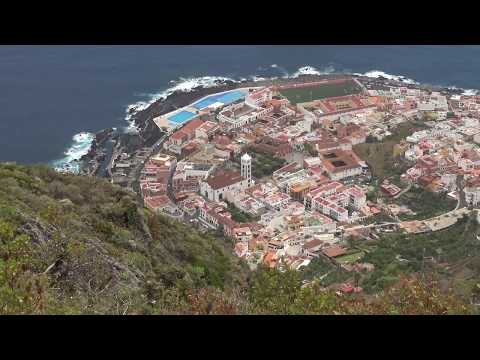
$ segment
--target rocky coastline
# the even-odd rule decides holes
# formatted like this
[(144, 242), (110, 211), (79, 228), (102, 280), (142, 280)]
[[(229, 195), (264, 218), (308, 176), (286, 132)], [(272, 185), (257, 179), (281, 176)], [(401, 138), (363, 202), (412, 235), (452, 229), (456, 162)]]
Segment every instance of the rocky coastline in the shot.
[(322, 80), (343, 78), (349, 76), (368, 83), (375, 83), (385, 85), (401, 86), (446, 92), (452, 94), (460, 94), (464, 90), (424, 84), (413, 84), (382, 77), (373, 78), (357, 75), (334, 74), (326, 75), (303, 75), (293, 78), (275, 78), (256, 81), (248, 80), (237, 82), (227, 80), (223, 81), (219, 80), (215, 87), (197, 87), (188, 92), (176, 91), (165, 98), (157, 100), (145, 109), (140, 111), (130, 110), (131, 120), (137, 129), (137, 133), (124, 133), (120, 134), (112, 128), (101, 130), (96, 135), (89, 152), (80, 159), (82, 166), (82, 173), (95, 176), (101, 164), (105, 160), (106, 153), (105, 144), (112, 139), (118, 147), (129, 153), (144, 147), (152, 146), (162, 135), (161, 131), (152, 120), (157, 117), (187, 105), (203, 97), (214, 93), (231, 90), (241, 87), (254, 87), (312, 82)]
[(131, 118), (141, 135), (145, 140), (149, 140), (151, 127), (151, 119), (170, 112), (187, 105), (205, 96), (215, 93), (231, 90), (242, 87), (255, 87), (275, 85), (282, 85), (292, 83), (310, 82), (328, 79), (332, 79), (345, 77), (345, 75), (302, 75), (295, 78), (286, 78), (268, 79), (257, 81), (253, 81), (249, 80), (237, 82), (231, 81), (218, 81), (216, 87), (197, 87), (188, 92), (184, 92), (178, 91), (173, 93), (166, 98), (158, 100), (145, 109), (134, 113)]
[(108, 128), (100, 131), (96, 133), (93, 141), (88, 153), (83, 156), (80, 160), (83, 161), (87, 159), (92, 158), (100, 147), (112, 136), (116, 129), (112, 128)]
[(100, 131), (96, 133), (88, 153), (83, 156), (79, 159), (80, 167), (80, 173), (87, 175), (96, 175), (101, 165), (106, 159), (106, 148), (105, 146), (108, 141), (114, 139), (117, 131), (113, 128), (108, 128)]

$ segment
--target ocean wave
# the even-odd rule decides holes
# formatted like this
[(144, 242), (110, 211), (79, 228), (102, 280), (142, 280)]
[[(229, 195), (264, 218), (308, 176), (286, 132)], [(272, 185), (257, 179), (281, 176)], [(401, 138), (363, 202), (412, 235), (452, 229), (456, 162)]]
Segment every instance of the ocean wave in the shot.
[[(281, 73), (284, 78), (286, 78), (290, 77), (290, 75), (286, 69), (282, 67), (277, 64), (272, 64), (271, 63), (270, 68), (274, 69), (278, 72)], [(272, 79), (271, 77), (270, 79)]]
[(382, 77), (391, 80), (402, 82), (408, 84), (419, 84), (418, 82), (414, 80), (401, 75), (395, 75), (389, 74), (379, 70), (372, 70), (365, 73), (353, 73), (352, 75), (369, 77), (372, 78), (378, 78)]
[(476, 89), (467, 89), (455, 86), (455, 85), (432, 84), (426, 83), (422, 83), (422, 85), (450, 90), (455, 91), (464, 96), (475, 96), (479, 94), (480, 90)]
[[(198, 87), (209, 88), (219, 86), (228, 81), (238, 83), (249, 80), (254, 82), (278, 79), (278, 76), (269, 77), (257, 74), (246, 77), (242, 77), (235, 79), (231, 77), (221, 76), (209, 76), (186, 78), (181, 77), (177, 80), (172, 80), (169, 82), (171, 86), (164, 90), (155, 93), (145, 94), (136, 94), (147, 99), (141, 100), (126, 106), (125, 113), (125, 120), (130, 123), (126, 128), (127, 131), (138, 131), (133, 122), (132, 118), (136, 113), (144, 110), (157, 101), (164, 99), (175, 92), (179, 91), (184, 92), (189, 92)], [(292, 74), (288, 73), (287, 70), (277, 64), (271, 64), (270, 67), (275, 69), (282, 73), (283, 78), (295, 78), (301, 75), (313, 75), (330, 74), (336, 70), (330, 65), (321, 70), (317, 70), (314, 66), (303, 66), (299, 68)]]
[(137, 134), (141, 131), (140, 130), (136, 125), (134, 121), (129, 120), (129, 125), (123, 128), (123, 132), (126, 134)]
[(470, 89), (460, 88), (456, 86), (452, 85), (454, 86), (447, 86), (446, 88), (450, 90), (458, 91), (462, 91), (461, 94), (461, 95), (468, 96), (476, 96), (479, 92), (479, 90), (475, 89)]
[[(278, 79), (278, 76), (270, 76), (257, 74), (236, 79), (224, 76), (209, 76), (185, 78), (182, 77), (176, 80), (171, 80), (167, 89), (154, 93), (150, 93), (134, 94), (144, 99), (127, 106), (125, 110), (126, 114), (124, 119), (130, 124), (121, 130), (128, 133), (134, 133), (139, 131), (132, 119), (134, 114), (147, 108), (156, 101), (167, 98), (170, 95), (177, 91), (188, 92), (200, 87), (209, 88), (219, 86), (227, 81), (236, 83), (248, 81), (256, 82), (261, 81)], [(377, 78), (382, 77), (387, 79), (399, 81), (408, 84), (419, 84), (417, 81), (401, 75), (392, 75), (380, 70), (371, 70), (364, 73), (355, 73), (348, 69), (336, 70), (334, 66), (330, 64), (320, 69), (310, 65), (301, 66), (295, 72), (290, 73), (284, 68), (277, 64), (272, 64), (267, 68), (274, 69), (281, 74), (281, 78), (296, 78), (302, 75), (326, 75), (334, 73), (349, 75), (362, 76), (373, 78)], [(72, 144), (65, 152), (65, 157), (59, 160), (53, 162), (56, 169), (62, 171), (68, 170), (73, 172), (78, 171), (78, 166), (75, 162), (88, 152), (95, 136), (87, 131), (74, 135)], [(448, 88), (463, 90), (463, 95), (470, 96), (477, 95), (480, 90), (472, 89), (463, 89), (451, 86)]]
[[(133, 115), (140, 111), (144, 110), (157, 101), (165, 98), (177, 91), (185, 92), (189, 92), (196, 88), (202, 87), (205, 88), (216, 87), (228, 81), (237, 83), (247, 81), (251, 81), (255, 82), (278, 79), (278, 76), (272, 76), (257, 74), (244, 77), (235, 78), (224, 76), (209, 76), (185, 78), (182, 77), (176, 80), (169, 81), (170, 86), (166, 89), (156, 93), (146, 94), (138, 94), (146, 99), (131, 104), (126, 107), (126, 111), (125, 120), (130, 124), (124, 128), (124, 132), (134, 133), (139, 131), (132, 120)], [(281, 78), (296, 78), (303, 75), (326, 75), (335, 73), (348, 75), (363, 76), (373, 78), (380, 78), (380, 77), (405, 83), (406, 84), (421, 84), (415, 80), (402, 75), (396, 75), (387, 73), (381, 70), (371, 70), (364, 73), (356, 73), (346, 69), (338, 70), (331, 63), (321, 68), (310, 65), (301, 66), (295, 72), (290, 73), (284, 68), (278, 64), (271, 64), (268, 68), (274, 69), (282, 75)], [(464, 89), (464, 95), (476, 95), (479, 91), (472, 89)], [(259, 67), (258, 69), (266, 70), (266, 67)]]
[(465, 89), (454, 86), (448, 86), (447, 89), (454, 90), (460, 90), (462, 91), (462, 95), (467, 96), (473, 96), (478, 95), (478, 92), (480, 92), (476, 89)]
[(374, 78), (378, 78), (381, 77), (402, 82), (407, 84), (422, 85), (433, 87), (437, 87), (444, 88), (451, 90), (455, 90), (462, 91), (461, 95), (468, 96), (474, 96), (479, 94), (479, 89), (467, 89), (455, 86), (456, 85), (446, 85), (425, 83), (421, 83), (414, 80), (401, 75), (394, 75), (386, 73), (382, 71), (377, 70), (373, 70), (363, 74), (359, 73), (352, 73), (352, 75), (363, 76)]
[(335, 70), (334, 66), (330, 65), (327, 66), (320, 70), (312, 66), (305, 66), (301, 67), (294, 73), (288, 76), (290, 78), (296, 78), (302, 75), (326, 75), (331, 74), (335, 72)]
[[(335, 72), (335, 68), (331, 65), (326, 66), (319, 70), (313, 66), (307, 65), (299, 67), (296, 71), (292, 73), (288, 72), (285, 68), (277, 64), (272, 64), (268, 67), (275, 70), (283, 76), (281, 77), (286, 79), (291, 78), (296, 78), (302, 75), (321, 75), (330, 74)], [(271, 80), (277, 79), (279, 77), (268, 77), (257, 75), (253, 75), (255, 76), (250, 76), (250, 79), (254, 79), (254, 81)], [(263, 66), (257, 69), (260, 70), (266, 70)]]
[(255, 82), (264, 81), (269, 79), (271, 78), (267, 78), (255, 75), (251, 75), (253, 76), (249, 76), (249, 78), (250, 80)]
[(129, 124), (125, 130), (132, 132), (139, 131), (132, 120), (133, 115), (147, 108), (156, 101), (164, 99), (175, 92), (179, 91), (184, 92), (189, 92), (198, 87), (208, 88), (217, 86), (228, 81), (235, 82), (241, 82), (239, 81), (228, 77), (218, 76), (203, 76), (205, 77), (180, 78), (177, 80), (171, 80), (170, 84), (174, 85), (165, 90), (155, 93), (149, 94), (145, 94), (146, 100), (136, 102), (127, 106), (125, 112), (126, 112), (125, 119)]
[(65, 156), (61, 159), (55, 160), (52, 163), (54, 169), (60, 172), (67, 172), (78, 173), (80, 169), (78, 164), (75, 162), (83, 156), (87, 154), (90, 149), (95, 136), (94, 134), (87, 132), (82, 132), (73, 136), (71, 145), (64, 153)]
[(478, 95), (479, 91), (480, 90), (474, 89), (461, 89), (463, 90), (462, 95), (469, 96), (474, 96)]

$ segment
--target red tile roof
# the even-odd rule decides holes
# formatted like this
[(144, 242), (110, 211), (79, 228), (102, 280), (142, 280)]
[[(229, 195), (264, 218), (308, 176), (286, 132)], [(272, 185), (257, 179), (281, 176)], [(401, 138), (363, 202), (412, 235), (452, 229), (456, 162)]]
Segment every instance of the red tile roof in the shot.
[(340, 246), (334, 245), (336, 246), (333, 246), (323, 249), (323, 253), (328, 257), (335, 257), (346, 254), (346, 250)]
[(190, 121), (184, 126), (179, 130), (174, 133), (171, 137), (171, 139), (176, 140), (182, 140), (187, 138), (192, 137), (196, 129), (204, 123), (201, 119), (197, 118)]
[(202, 120), (197, 118), (198, 119), (194, 119), (187, 123), (181, 130), (183, 132), (187, 134), (191, 134), (199, 127), (204, 123)]
[(167, 205), (170, 201), (167, 195), (160, 195), (160, 196), (156, 196), (145, 198), (145, 201), (150, 208), (155, 209)]
[(243, 178), (239, 172), (233, 171), (223, 170), (225, 171), (220, 171), (213, 174), (208, 177), (206, 181), (212, 189), (217, 190), (225, 187), (231, 185), (235, 184), (243, 180)]

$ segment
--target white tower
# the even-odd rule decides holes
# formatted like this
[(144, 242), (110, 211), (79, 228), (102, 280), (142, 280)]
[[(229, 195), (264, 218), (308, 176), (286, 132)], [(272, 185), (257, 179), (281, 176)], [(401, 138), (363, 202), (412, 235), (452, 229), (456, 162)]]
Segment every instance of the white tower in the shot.
[(251, 171), (251, 157), (247, 154), (249, 153), (245, 153), (241, 158), (241, 176), (248, 180), (248, 186), (252, 186)]

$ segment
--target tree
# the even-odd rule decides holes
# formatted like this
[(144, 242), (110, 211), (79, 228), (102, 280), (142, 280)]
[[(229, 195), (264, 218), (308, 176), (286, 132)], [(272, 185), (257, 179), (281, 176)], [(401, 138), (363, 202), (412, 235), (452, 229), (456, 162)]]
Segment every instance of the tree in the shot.
[(304, 149), (309, 155), (313, 157), (318, 156), (318, 152), (317, 151), (312, 144), (308, 143), (305, 143), (304, 145)]
[(224, 228), (223, 224), (219, 224), (219, 225), (215, 231), (215, 236), (220, 238), (224, 237)]
[(473, 309), (468, 305), (464, 303), (450, 291), (443, 293), (438, 286), (438, 281), (431, 276), (423, 281), (416, 277), (408, 278), (405, 276), (401, 276), (399, 281), (387, 289), (383, 295), (379, 297), (378, 301), (370, 305), (363, 304), (357, 309), (360, 313), (375, 314), (412, 315), (436, 315), (459, 314), (465, 314), (473, 312)]
[(249, 298), (256, 312), (271, 314), (290, 314), (290, 308), (297, 298), (301, 287), (301, 278), (299, 273), (288, 269), (283, 272), (276, 269), (261, 267), (257, 271), (250, 289)]

